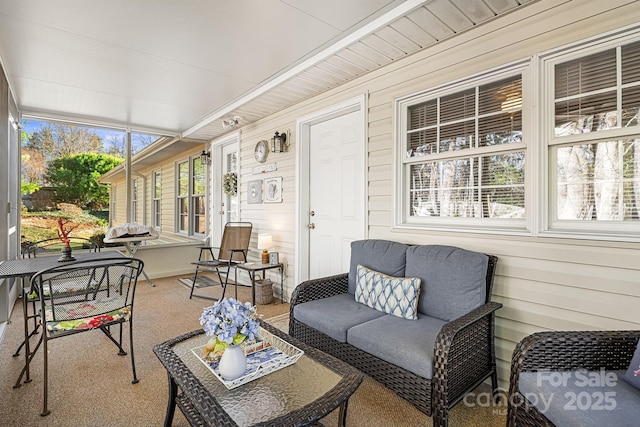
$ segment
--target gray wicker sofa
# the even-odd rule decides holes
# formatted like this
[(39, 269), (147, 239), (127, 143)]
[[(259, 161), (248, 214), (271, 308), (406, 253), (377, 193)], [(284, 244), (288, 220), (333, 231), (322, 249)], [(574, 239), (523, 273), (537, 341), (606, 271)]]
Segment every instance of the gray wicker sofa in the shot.
[[(469, 392), (490, 377), (495, 396), (498, 390), (494, 344), (494, 312), (503, 305), (490, 301), (497, 257), (450, 246), (430, 245), (410, 245), (384, 240), (369, 239), (352, 242), (349, 273), (304, 282), (295, 289), (291, 299), (289, 333), (297, 339), (347, 362), (382, 383), (424, 413), (433, 417), (433, 426), (447, 426), (448, 411)], [(409, 320), (356, 301), (363, 298), (363, 271), (367, 268), (391, 277), (394, 282), (403, 278), (420, 278), (415, 320)], [(367, 288), (378, 297), (380, 292)]]

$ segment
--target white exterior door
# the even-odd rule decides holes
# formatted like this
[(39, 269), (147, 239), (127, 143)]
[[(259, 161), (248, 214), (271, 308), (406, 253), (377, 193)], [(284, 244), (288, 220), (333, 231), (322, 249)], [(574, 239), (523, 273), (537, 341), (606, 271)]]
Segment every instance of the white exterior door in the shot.
[(361, 111), (353, 111), (312, 125), (309, 129), (309, 202), (308, 218), (309, 246), (309, 279), (317, 278), (347, 272), (349, 268), (350, 252), (350, 242), (364, 238), (365, 232), (365, 205), (364, 135)]

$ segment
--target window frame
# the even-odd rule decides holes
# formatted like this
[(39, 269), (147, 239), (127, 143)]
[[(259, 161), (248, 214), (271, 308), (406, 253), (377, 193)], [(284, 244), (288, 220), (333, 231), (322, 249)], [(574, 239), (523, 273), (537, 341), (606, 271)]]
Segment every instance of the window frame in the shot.
[(139, 178), (133, 178), (131, 183), (132, 187), (132, 201), (131, 199), (132, 208), (131, 206), (132, 212), (132, 221), (133, 223), (137, 223), (138, 217), (138, 206)]
[[(531, 140), (529, 131), (531, 90), (530, 59), (527, 58), (430, 89), (396, 99), (394, 103), (394, 117), (395, 121), (394, 166), (395, 191), (394, 228), (422, 229), (448, 231), (464, 231), (468, 232), (531, 235), (532, 231), (531, 192), (531, 150), (527, 142)], [(521, 219), (441, 217), (429, 216), (419, 217), (410, 215), (410, 188), (409, 181), (411, 165), (451, 159), (468, 159), (482, 157), (494, 154), (506, 154), (515, 152), (525, 152), (524, 187), (525, 218)], [(410, 107), (435, 99), (506, 79), (518, 75), (522, 77), (522, 142), (491, 146), (477, 147), (411, 158), (406, 157), (408, 134), (408, 116)], [(477, 111), (473, 119), (478, 120)]]
[[(545, 209), (541, 216), (541, 237), (573, 238), (595, 240), (640, 241), (640, 221), (570, 220), (558, 218), (557, 196), (558, 187), (557, 148), (604, 142), (611, 142), (629, 139), (634, 136), (640, 140), (640, 125), (625, 128), (618, 122), (618, 127), (607, 130), (560, 136), (555, 136), (555, 66), (566, 62), (583, 58), (628, 44), (640, 41), (640, 28), (623, 29), (540, 54), (538, 59), (539, 63), (540, 106), (541, 112), (539, 116), (541, 132), (540, 145), (543, 152), (544, 171), (546, 171), (546, 181), (542, 188), (542, 198), (545, 202)], [(619, 80), (620, 74), (620, 57), (616, 56), (616, 64), (618, 79), (616, 85), (618, 106), (620, 108), (621, 85)], [(618, 108), (618, 121), (621, 113)]]
[[(176, 199), (175, 210), (176, 214), (175, 221), (175, 229), (178, 234), (194, 237), (205, 238), (207, 231), (207, 179), (208, 170), (206, 162), (203, 164), (204, 170), (203, 182), (204, 186), (204, 193), (194, 193), (194, 182), (195, 178), (194, 169), (194, 161), (202, 161), (200, 154), (195, 154), (175, 162)], [(196, 218), (194, 204), (197, 198), (203, 198), (203, 207), (204, 211), (198, 215), (205, 218), (205, 230), (201, 233), (194, 232)], [(180, 166), (187, 163), (187, 190), (186, 194), (180, 194)], [(182, 200), (187, 202), (187, 214), (183, 215), (181, 209)], [(181, 229), (181, 220), (183, 216), (186, 218), (186, 230)]]
[[(161, 170), (153, 170), (152, 173), (152, 185), (151, 189), (152, 209), (152, 224), (156, 229), (161, 230), (161, 225), (162, 217), (161, 213), (162, 203), (162, 174)], [(160, 194), (158, 195), (156, 194), (156, 190), (159, 190)]]

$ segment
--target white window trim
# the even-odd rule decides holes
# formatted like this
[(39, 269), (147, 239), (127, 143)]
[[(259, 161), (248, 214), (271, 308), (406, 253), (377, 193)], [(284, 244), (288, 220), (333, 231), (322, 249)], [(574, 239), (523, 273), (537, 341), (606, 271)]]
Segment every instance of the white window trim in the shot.
[[(426, 91), (422, 91), (399, 98), (394, 103), (393, 186), (394, 192), (393, 229), (416, 229), (449, 232), (473, 232), (479, 234), (527, 235), (544, 238), (566, 238), (597, 241), (640, 242), (640, 223), (567, 221), (555, 223), (551, 220), (556, 208), (552, 204), (556, 169), (549, 146), (606, 139), (612, 140), (640, 133), (640, 126), (630, 132), (624, 129), (615, 129), (602, 134), (567, 136), (557, 139), (554, 134), (553, 83), (547, 76), (552, 74), (554, 64), (585, 56), (620, 45), (640, 40), (640, 25), (635, 24), (536, 54), (530, 58), (470, 76)], [(403, 162), (406, 133), (403, 127), (406, 122), (407, 106), (483, 83), (483, 79), (495, 81), (508, 76), (509, 72), (522, 74), (523, 108), (523, 140), (526, 147), (525, 188), (526, 228), (510, 229), (494, 219), (483, 218), (481, 223), (477, 219), (439, 218), (436, 224), (405, 217), (407, 198)], [(598, 230), (584, 226), (597, 223)], [(474, 155), (480, 151), (469, 151), (469, 155)]]
[(557, 208), (554, 204), (555, 198), (557, 174), (555, 159), (551, 149), (555, 146), (570, 145), (581, 142), (593, 142), (605, 139), (610, 141), (636, 134), (640, 135), (640, 126), (626, 129), (618, 128), (607, 131), (556, 137), (554, 130), (554, 68), (556, 64), (584, 57), (628, 43), (640, 41), (640, 26), (633, 25), (545, 52), (536, 55), (537, 68), (539, 72), (540, 113), (538, 115), (540, 134), (539, 145), (542, 156), (542, 170), (547, 171), (537, 180), (542, 182), (540, 195), (541, 205), (545, 208), (539, 213), (540, 223), (540, 230), (537, 234), (541, 237), (566, 238), (628, 242), (640, 242), (640, 222), (620, 222), (555, 220)]
[[(202, 233), (196, 233), (193, 231), (195, 227), (195, 215), (193, 207), (193, 199), (194, 195), (193, 190), (193, 178), (194, 174), (193, 167), (193, 161), (201, 155), (199, 154), (194, 154), (190, 156), (176, 161), (174, 166), (175, 170), (175, 193), (174, 197), (175, 203), (175, 218), (174, 227), (176, 233), (180, 235), (204, 239), (206, 235), (206, 230)], [(179, 185), (179, 165), (186, 162), (188, 165), (188, 188), (186, 197), (178, 195), (180, 190)], [(180, 211), (179, 200), (184, 197), (188, 200), (189, 207), (188, 216), (187, 214), (188, 228), (187, 232), (180, 230)], [(207, 188), (206, 190), (208, 169), (205, 164), (205, 193), (202, 195), (205, 199), (205, 210), (208, 209), (207, 194)], [(205, 219), (208, 214), (208, 212), (205, 212)]]
[[(532, 109), (531, 70), (531, 58), (521, 60), (430, 89), (396, 99), (394, 103), (394, 149), (393, 158), (395, 195), (394, 200), (394, 229), (417, 229), (453, 232), (471, 232), (487, 234), (531, 235), (533, 228), (531, 209), (532, 175), (530, 158), (533, 157), (530, 142)], [(408, 204), (407, 189), (408, 169), (404, 167), (408, 163), (422, 163), (426, 159), (418, 158), (404, 162), (407, 131), (403, 128), (406, 124), (408, 107), (439, 97), (513, 76), (522, 75), (522, 95), (523, 101), (522, 110), (523, 142), (494, 147), (473, 148), (464, 150), (464, 157), (480, 156), (495, 152), (525, 151), (526, 155), (525, 170), (525, 219), (518, 221), (493, 218), (453, 218), (433, 217), (417, 218), (408, 216)], [(437, 160), (452, 157), (450, 152), (429, 156), (429, 160)], [(452, 155), (460, 158), (461, 152), (457, 151)]]
[[(175, 170), (174, 178), (175, 182), (175, 193), (174, 197), (175, 203), (175, 222), (174, 227), (176, 233), (182, 235), (187, 236), (190, 231), (189, 225), (187, 225), (187, 230), (186, 232), (180, 229), (181, 212), (180, 211), (180, 200), (186, 197), (188, 199), (190, 195), (190, 189), (187, 190), (187, 195), (185, 196), (180, 195), (180, 165), (186, 162), (189, 166), (190, 158), (184, 158), (176, 161), (174, 166)], [(190, 184), (188, 184), (189, 189)]]
[(132, 206), (132, 222), (137, 223), (139, 217), (138, 212), (138, 201), (140, 188), (138, 180), (140, 178), (132, 178), (132, 198), (131, 202)]

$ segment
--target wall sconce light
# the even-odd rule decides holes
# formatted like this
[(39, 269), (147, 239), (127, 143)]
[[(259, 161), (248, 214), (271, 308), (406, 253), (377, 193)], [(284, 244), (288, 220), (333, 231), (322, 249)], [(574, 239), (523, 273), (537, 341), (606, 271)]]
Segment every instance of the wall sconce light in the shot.
[(279, 153), (287, 151), (289, 144), (287, 141), (287, 134), (288, 132), (281, 134), (277, 131), (276, 131), (274, 136), (271, 140), (271, 152), (275, 152)]
[(233, 118), (227, 119), (222, 119), (222, 126), (224, 130), (231, 129), (238, 125), (242, 117), (238, 116), (233, 116)]
[(201, 163), (209, 165), (210, 163), (211, 165), (211, 153), (212, 152), (203, 150), (200, 156)]

